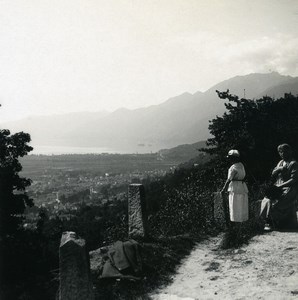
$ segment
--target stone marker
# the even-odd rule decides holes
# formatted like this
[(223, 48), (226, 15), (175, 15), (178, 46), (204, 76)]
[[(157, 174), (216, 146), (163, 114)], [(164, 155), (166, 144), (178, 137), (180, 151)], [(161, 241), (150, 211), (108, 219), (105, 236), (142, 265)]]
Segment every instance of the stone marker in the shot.
[(75, 232), (64, 232), (62, 235), (59, 251), (60, 273), (60, 277), (59, 300), (94, 300), (93, 290), (90, 274), (90, 268), (89, 255), (86, 249), (85, 244), (85, 240), (78, 238)]
[(265, 220), (262, 218), (260, 216), (262, 201), (263, 200), (257, 200), (255, 201), (250, 201), (249, 204), (249, 215), (250, 227), (255, 230), (262, 230), (264, 226)]
[(250, 214), (251, 218), (253, 218), (257, 220), (260, 218), (260, 214), (261, 210), (262, 200), (258, 200), (256, 201), (252, 201), (250, 204)]
[(217, 226), (223, 228), (226, 226), (225, 213), (224, 215), (223, 202), (222, 197), (219, 192), (218, 193), (214, 193), (213, 204), (213, 214), (214, 220)]
[(134, 238), (138, 238), (138, 237), (142, 238), (146, 237), (147, 233), (146, 227), (147, 225), (146, 204), (145, 201), (145, 190), (143, 184), (130, 184), (128, 190), (128, 211), (129, 233), (129, 237)]

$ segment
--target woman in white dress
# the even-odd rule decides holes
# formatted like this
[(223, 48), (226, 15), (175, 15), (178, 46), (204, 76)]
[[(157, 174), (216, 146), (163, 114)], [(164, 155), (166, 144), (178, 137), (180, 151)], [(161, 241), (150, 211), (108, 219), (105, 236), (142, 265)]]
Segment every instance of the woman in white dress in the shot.
[(240, 161), (240, 154), (238, 150), (230, 150), (227, 157), (231, 163), (231, 166), (228, 171), (228, 177), (222, 190), (221, 193), (225, 192), (226, 188), (229, 193), (229, 202), (230, 222), (243, 222), (248, 220), (248, 189), (246, 183), (244, 182), (245, 174), (246, 176), (244, 165)]
[(229, 214), (233, 232), (233, 229), (238, 230), (236, 238), (239, 238), (240, 233), (240, 229), (241, 223), (248, 220), (248, 189), (246, 184), (244, 180), (246, 174), (244, 166), (240, 161), (240, 154), (238, 150), (230, 150), (227, 157), (231, 165), (228, 171), (228, 177), (221, 191), (221, 195), (227, 190), (229, 194)]

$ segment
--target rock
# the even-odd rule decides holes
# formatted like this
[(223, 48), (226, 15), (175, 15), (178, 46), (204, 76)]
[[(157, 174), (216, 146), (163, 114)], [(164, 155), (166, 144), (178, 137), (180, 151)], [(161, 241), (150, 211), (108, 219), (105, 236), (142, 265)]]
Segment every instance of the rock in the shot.
[(103, 267), (106, 261), (107, 259), (108, 261), (108, 251), (111, 246), (109, 247), (103, 247), (89, 252), (90, 260), (90, 267), (91, 275), (94, 280), (98, 279), (98, 278), (102, 273)]

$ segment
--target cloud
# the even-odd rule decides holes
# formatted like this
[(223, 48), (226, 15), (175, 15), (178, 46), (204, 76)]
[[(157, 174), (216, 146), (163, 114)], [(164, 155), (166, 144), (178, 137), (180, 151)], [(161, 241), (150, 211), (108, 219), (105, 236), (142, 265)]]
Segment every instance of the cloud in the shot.
[(273, 37), (264, 37), (257, 39), (250, 40), (228, 45), (226, 48), (221, 51), (220, 60), (223, 64), (228, 64), (242, 66), (242, 68), (249, 72), (261, 72), (276, 71), (283, 74), (290, 75), (298, 75), (298, 38), (296, 37), (285, 35), (278, 35)]

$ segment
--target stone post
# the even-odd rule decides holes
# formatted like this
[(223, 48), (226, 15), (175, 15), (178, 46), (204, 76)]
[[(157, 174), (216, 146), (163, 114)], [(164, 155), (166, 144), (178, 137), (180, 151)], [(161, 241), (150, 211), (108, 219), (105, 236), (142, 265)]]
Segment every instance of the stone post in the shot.
[(62, 235), (59, 251), (60, 277), (59, 300), (94, 300), (93, 289), (90, 273), (90, 266), (89, 255), (86, 249), (85, 244), (85, 240), (78, 238), (75, 232), (64, 232)]
[(145, 194), (145, 190), (143, 184), (130, 184), (128, 190), (128, 213), (129, 233), (129, 237), (134, 238), (143, 238), (147, 236), (147, 218), (146, 211)]
[(249, 206), (250, 212), (250, 217), (255, 219), (257, 220), (260, 218), (260, 214), (261, 210), (262, 200), (256, 200), (258, 201), (254, 201), (250, 203), (250, 208)]
[(258, 200), (256, 201), (251, 201), (249, 204), (249, 210), (250, 228), (253, 230), (263, 230), (265, 220), (264, 218), (260, 216), (261, 208), (262, 204), (262, 200)]
[(213, 214), (214, 220), (217, 226), (223, 228), (225, 228), (226, 224), (225, 213), (223, 205), (223, 201), (222, 197), (219, 192), (218, 193), (214, 193), (213, 204)]

